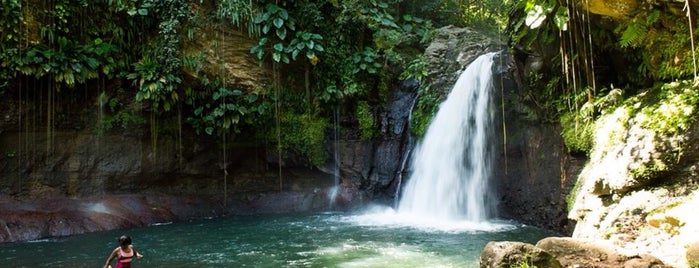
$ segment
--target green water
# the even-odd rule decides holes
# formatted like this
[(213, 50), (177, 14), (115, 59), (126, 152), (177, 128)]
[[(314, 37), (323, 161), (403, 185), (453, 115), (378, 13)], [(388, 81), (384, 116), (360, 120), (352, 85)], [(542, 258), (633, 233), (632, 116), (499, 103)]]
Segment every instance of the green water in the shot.
[(21, 243), (0, 244), (0, 267), (101, 267), (110, 251), (116, 246), (116, 240), (122, 233), (132, 236), (135, 248), (146, 257), (134, 261), (133, 267), (477, 267), (480, 251), (488, 241), (511, 240), (533, 242), (551, 234), (538, 229), (507, 222), (497, 222), (462, 228), (418, 228), (392, 220), (385, 214), (358, 215), (339, 213), (325, 213), (308, 215), (239, 216), (171, 224), (165, 224), (133, 229), (102, 232)]

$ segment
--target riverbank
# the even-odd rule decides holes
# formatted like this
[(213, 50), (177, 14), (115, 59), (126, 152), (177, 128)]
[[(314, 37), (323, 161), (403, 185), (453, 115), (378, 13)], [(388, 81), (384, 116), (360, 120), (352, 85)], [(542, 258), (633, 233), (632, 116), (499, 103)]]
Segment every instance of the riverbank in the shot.
[[(327, 189), (312, 191), (296, 191), (242, 194), (229, 197), (225, 206), (222, 196), (184, 196), (133, 194), (92, 196), (77, 198), (62, 197), (40, 198), (22, 198), (0, 197), (0, 243), (9, 242), (27, 241), (50, 237), (59, 237), (101, 231), (139, 227), (168, 222), (174, 222), (231, 215), (258, 214), (270, 214), (296, 212), (312, 212), (330, 209)], [(336, 201), (340, 205), (345, 205), (348, 196), (341, 191)]]

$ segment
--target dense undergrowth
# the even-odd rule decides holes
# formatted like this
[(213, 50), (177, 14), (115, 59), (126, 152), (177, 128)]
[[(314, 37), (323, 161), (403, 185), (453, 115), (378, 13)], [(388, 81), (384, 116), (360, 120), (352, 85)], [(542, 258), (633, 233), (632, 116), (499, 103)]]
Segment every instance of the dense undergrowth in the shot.
[[(435, 28), (451, 24), (500, 33), (510, 40), (513, 54), (540, 60), (539, 67), (524, 66), (522, 80), (527, 89), (519, 101), (534, 120), (560, 124), (570, 152), (590, 153), (595, 119), (641, 93), (686, 104), (696, 98), (685, 93), (672, 93), (692, 82), (674, 82), (692, 79), (696, 72), (693, 41), (693, 7), (687, 12), (666, 1), (645, 1), (631, 12), (613, 18), (592, 14), (576, 1), (546, 0), (498, 1), (442, 1), (392, 0), (341, 1), (331, 0), (269, 1), (224, 0), (220, 1), (130, 0), (64, 0), (38, 1), (2, 0), (0, 58), (0, 97), (34, 101), (42, 125), (51, 128), (60, 116), (61, 100), (89, 94), (103, 108), (102, 123), (95, 128), (98, 133), (120, 129), (140, 129), (149, 124), (152, 139), (163, 133), (181, 132), (183, 128), (229, 142), (244, 141), (300, 153), (312, 163), (320, 163), (325, 156), (318, 147), (334, 124), (359, 130), (343, 132), (361, 139), (376, 138), (376, 121), (395, 82), (402, 79), (424, 80), (427, 72), (423, 52)], [(226, 79), (224, 70), (211, 65), (218, 56), (215, 49), (193, 53), (189, 44), (214, 36), (225, 36), (233, 29), (254, 41), (252, 46), (244, 48), (273, 74), (265, 82), (254, 86), (233, 83)], [(671, 113), (656, 118), (653, 114), (669, 107), (658, 102), (645, 102), (645, 109), (633, 109), (634, 113), (649, 113), (647, 126), (668, 131), (681, 131), (689, 122), (685, 115)], [(411, 128), (416, 135), (422, 135), (442, 96), (423, 85)], [(88, 102), (82, 104), (88, 109), (95, 104)]]

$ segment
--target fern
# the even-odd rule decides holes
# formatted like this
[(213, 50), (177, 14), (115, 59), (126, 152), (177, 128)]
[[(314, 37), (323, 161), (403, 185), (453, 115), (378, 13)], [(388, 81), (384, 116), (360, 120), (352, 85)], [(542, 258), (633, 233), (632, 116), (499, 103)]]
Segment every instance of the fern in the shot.
[(648, 32), (648, 27), (645, 25), (636, 21), (632, 22), (624, 31), (620, 39), (619, 43), (622, 48), (633, 47), (638, 46), (641, 40), (643, 40)]
[(632, 47), (636, 47), (640, 45), (642, 41), (646, 38), (652, 25), (658, 21), (660, 17), (660, 11), (656, 10), (652, 10), (645, 13), (637, 14), (635, 18), (633, 19), (623, 32), (621, 37), (619, 43), (622, 48)]

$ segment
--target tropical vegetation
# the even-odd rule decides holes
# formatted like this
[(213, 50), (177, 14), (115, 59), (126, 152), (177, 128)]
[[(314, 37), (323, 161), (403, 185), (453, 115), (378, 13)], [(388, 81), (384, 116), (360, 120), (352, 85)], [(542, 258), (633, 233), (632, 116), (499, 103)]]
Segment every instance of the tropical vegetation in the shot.
[[(590, 13), (578, 1), (544, 0), (499, 1), (451, 0), (422, 1), (416, 0), (302, 0), (298, 1), (244, 0), (95, 0), (3, 0), (0, 15), (0, 96), (34, 103), (41, 120), (48, 131), (60, 124), (62, 108), (77, 103), (87, 104), (96, 99), (103, 110), (101, 123), (95, 129), (100, 133), (122, 129), (140, 131), (147, 126), (154, 142), (161, 135), (189, 131), (214, 137), (221, 141), (254, 143), (304, 155), (310, 164), (321, 164), (325, 156), (322, 148), (326, 133), (336, 119), (347, 127), (359, 129), (356, 139), (376, 138), (376, 121), (394, 82), (400, 79), (425, 79), (424, 50), (436, 28), (447, 25), (470, 27), (499, 33), (514, 54), (522, 53), (541, 57), (544, 68), (523, 74), (528, 93), (520, 101), (539, 121), (561, 123), (569, 150), (584, 153), (590, 150), (591, 125), (596, 117), (619, 104), (625, 98), (648, 89), (658, 93), (667, 91), (671, 82), (696, 78), (693, 7), (683, 13), (658, 1), (644, 1), (632, 12), (612, 21)], [(227, 36), (233, 30), (254, 41), (246, 50), (272, 73), (268, 83), (253, 86), (236, 84), (226, 79), (223, 72), (211, 72), (217, 49), (192, 53), (185, 44), (216, 35)], [(689, 123), (685, 116), (663, 128), (674, 131)], [(619, 100), (610, 101), (609, 96), (617, 96)], [(650, 126), (667, 125), (649, 122)]]

